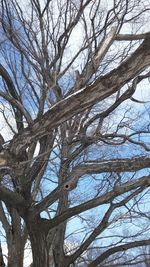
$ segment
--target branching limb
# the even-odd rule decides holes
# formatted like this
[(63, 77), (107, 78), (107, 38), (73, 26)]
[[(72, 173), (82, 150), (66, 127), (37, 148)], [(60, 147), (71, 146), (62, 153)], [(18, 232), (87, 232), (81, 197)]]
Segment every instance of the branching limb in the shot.
[[(130, 181), (124, 183), (120, 186), (116, 186), (113, 190), (99, 197), (86, 202), (76, 207), (68, 209), (67, 211), (52, 220), (50, 224), (52, 228), (53, 227), (56, 226), (56, 222), (59, 223), (66, 219), (71, 217), (81, 212), (100, 205), (105, 203), (105, 204), (115, 197), (129, 191), (137, 188), (141, 186), (148, 187), (150, 186), (150, 177), (148, 176), (144, 176), (136, 180)], [(56, 189), (38, 204), (36, 205), (32, 211), (31, 210), (33, 216), (37, 214), (38, 214), (49, 206), (57, 200), (60, 195), (65, 193), (64, 187), (68, 184), (65, 182), (62, 189), (62, 185), (60, 186)]]
[(109, 257), (109, 256), (121, 251), (125, 251), (132, 248), (136, 248), (142, 246), (149, 246), (150, 244), (150, 240), (148, 239), (149, 240), (145, 239), (147, 240), (142, 240), (138, 241), (130, 242), (129, 243), (114, 247), (109, 249), (103, 253), (98, 257), (91, 263), (87, 266), (90, 267), (95, 267)]
[(150, 36), (150, 32), (146, 32), (148, 33), (136, 34), (117, 34), (115, 38), (117, 41), (131, 41), (145, 39), (145, 38)]

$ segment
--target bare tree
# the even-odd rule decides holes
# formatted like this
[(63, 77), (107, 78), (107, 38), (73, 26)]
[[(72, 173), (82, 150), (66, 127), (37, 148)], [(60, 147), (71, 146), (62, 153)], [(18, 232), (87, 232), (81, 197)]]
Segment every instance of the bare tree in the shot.
[[(149, 227), (136, 230), (133, 225), (141, 215), (140, 224), (148, 220), (148, 208), (142, 207), (147, 201), (150, 178), (148, 170), (150, 163), (148, 137), (150, 133), (149, 126), (149, 102), (145, 97), (148, 90), (150, 73), (149, 69), (150, 63), (150, 32), (147, 31), (149, 8), (149, 0), (122, 0), (105, 2), (98, 0), (72, 0), (52, 1), (28, 0), (26, 4), (17, 0), (1, 0), (0, 21), (0, 56), (1, 60), (0, 69), (1, 82), (0, 96), (1, 100), (0, 109), (4, 123), (0, 145), (0, 199), (14, 219), (12, 228), (18, 219), (19, 230), (21, 226), (21, 220), (25, 223), (31, 243), (34, 267), (46, 267), (50, 266), (65, 267), (73, 265), (80, 266), (80, 259), (86, 262), (86, 266), (95, 267), (107, 262), (113, 255), (143, 246), (149, 245), (150, 241), (147, 237)], [(121, 223), (122, 230), (127, 223), (131, 223), (136, 233), (127, 235), (110, 237), (110, 232), (117, 228), (117, 223)], [(69, 222), (72, 227), (83, 228), (75, 246), (67, 251), (66, 247), (69, 243)], [(87, 259), (88, 250), (98, 247), (99, 255)], [(11, 187), (5, 184), (6, 176), (11, 180)], [(9, 265), (16, 267), (16, 262)], [(10, 133), (8, 138), (8, 129)]]

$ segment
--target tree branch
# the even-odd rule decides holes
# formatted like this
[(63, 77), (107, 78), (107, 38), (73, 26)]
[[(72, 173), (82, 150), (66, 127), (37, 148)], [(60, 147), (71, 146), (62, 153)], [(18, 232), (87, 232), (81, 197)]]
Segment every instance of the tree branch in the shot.
[(82, 164), (74, 168), (71, 173), (69, 178), (68, 185), (70, 188), (76, 185), (80, 177), (86, 174), (95, 174), (107, 172), (132, 172), (140, 170), (145, 168), (149, 168), (150, 166), (150, 157), (148, 156), (144, 156), (142, 157), (129, 158), (119, 159), (110, 160), (98, 161), (91, 161), (85, 162)]
[(23, 209), (23, 210), (28, 207), (29, 207), (29, 202), (25, 201), (21, 195), (19, 193), (15, 192), (12, 191), (7, 188), (3, 187), (5, 186), (0, 186), (0, 200), (1, 200), (8, 204), (14, 208), (17, 208), (15, 209), (22, 207)]
[[(19, 96), (12, 80), (6, 69), (0, 63), (0, 75), (4, 80), (6, 82), (9, 94), (10, 95), (7, 95), (1, 91), (0, 94), (0, 96), (4, 97), (7, 100), (12, 104), (12, 107), (14, 110), (18, 131), (23, 129), (23, 119), (22, 115), (24, 115), (29, 123), (33, 121), (32, 120), (28, 112), (24, 108), (21, 103), (21, 101), (20, 96)], [(15, 110), (13, 106), (17, 107), (16, 108), (16, 110)]]
[[(0, 91), (0, 96), (2, 97), (9, 102), (12, 106), (12, 107), (16, 107), (21, 114), (24, 115), (25, 118), (29, 125), (32, 124), (33, 121), (30, 115), (23, 105), (16, 99), (14, 98), (9, 94), (5, 94), (4, 92)], [(16, 124), (17, 122), (17, 117), (16, 119)]]
[[(71, 264), (71, 263), (75, 262), (76, 259), (88, 248), (95, 238), (103, 232), (108, 226), (109, 225), (113, 223), (113, 219), (112, 221), (109, 221), (110, 217), (115, 209), (120, 207), (124, 205), (128, 202), (135, 196), (139, 194), (143, 189), (142, 188), (138, 188), (137, 190), (132, 193), (128, 196), (118, 203), (112, 204), (110, 206), (99, 224), (89, 236), (76, 251), (74, 254), (69, 257), (70, 259), (69, 263)], [(110, 202), (112, 203), (112, 201)]]
[[(82, 212), (87, 210), (98, 206), (104, 204), (109, 203), (109, 201), (119, 195), (142, 186), (143, 187), (149, 187), (150, 185), (150, 176), (144, 176), (136, 180), (132, 180), (122, 184), (121, 186), (117, 186), (111, 191), (106, 193), (99, 197), (95, 198), (75, 207), (69, 209), (62, 214), (56, 217), (50, 222), (50, 226), (53, 227), (67, 219)], [(44, 210), (57, 200), (62, 192), (64, 195), (64, 187), (60, 186), (59, 187), (46, 197), (38, 204), (31, 210), (31, 214), (34, 216), (38, 214)], [(66, 184), (66, 183), (67, 182), (63, 183)]]
[[(32, 135), (30, 129), (31, 128), (26, 128), (23, 135), (17, 137), (14, 141), (11, 149), (15, 154), (19, 154), (19, 150), (32, 142), (36, 138), (40, 136), (46, 135), (48, 130), (53, 128), (59, 125), (73, 116), (88, 108), (118, 91), (124, 84), (128, 82), (145, 69), (150, 63), (150, 52), (149, 48), (150, 36), (143, 41), (143, 42), (133, 54), (124, 62), (120, 66), (104, 76), (97, 79), (93, 84), (83, 88), (79, 90), (71, 95), (60, 101), (55, 105), (48, 111), (39, 119), (34, 121), (32, 128)], [(26, 144), (23, 141), (25, 136)]]
[(87, 65), (85, 69), (82, 74), (77, 77), (77, 88), (74, 89), (77, 89), (81, 88), (81, 86), (83, 86), (89, 81), (93, 74), (94, 73), (96, 72), (100, 64), (100, 63), (106, 54), (112, 43), (114, 39), (117, 29), (117, 27), (113, 27), (106, 37), (101, 44), (101, 41), (97, 49), (96, 54), (92, 57), (90, 61)]
[(150, 239), (148, 240), (146, 240), (136, 241), (125, 244), (111, 248), (106, 251), (103, 253), (98, 257), (91, 263), (87, 266), (90, 267), (95, 267), (102, 262), (111, 255), (112, 255), (120, 251), (125, 251), (129, 249), (138, 247), (142, 246), (146, 246), (150, 245)]
[(120, 41), (129, 41), (138, 40), (145, 39), (145, 38), (150, 36), (150, 32), (146, 32), (148, 33), (138, 34), (117, 34), (115, 38), (115, 40)]

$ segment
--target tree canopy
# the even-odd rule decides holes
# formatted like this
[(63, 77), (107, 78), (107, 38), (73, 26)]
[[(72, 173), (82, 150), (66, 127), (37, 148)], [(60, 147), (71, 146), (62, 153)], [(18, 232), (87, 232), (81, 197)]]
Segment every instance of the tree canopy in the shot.
[(0, 147), (0, 220), (5, 233), (8, 250), (8, 267), (22, 267), (26, 242), (30, 239), (33, 258), (33, 267), (106, 266), (117, 266), (146, 264), (150, 242), (149, 235), (149, 203), (148, 199), (150, 182), (149, 168), (150, 164), (150, 145), (149, 141), (150, 129), (149, 117), (150, 113), (150, 84), (150, 43), (149, 20), (150, 2), (146, 0), (116, 0), (112, 1), (90, 0), (42, 0), (30, 0), (26, 1), (10, 0), (0, 0), (0, 116), (1, 124)]

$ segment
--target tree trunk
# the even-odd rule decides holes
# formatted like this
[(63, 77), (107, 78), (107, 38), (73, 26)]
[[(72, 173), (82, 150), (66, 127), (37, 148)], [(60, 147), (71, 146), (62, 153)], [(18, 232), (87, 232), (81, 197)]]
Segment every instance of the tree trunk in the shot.
[(24, 247), (22, 247), (19, 240), (11, 240), (13, 241), (8, 244), (8, 267), (23, 267), (24, 250)]
[(46, 237), (44, 233), (40, 231), (40, 228), (39, 231), (30, 234), (31, 246), (32, 246), (33, 262), (33, 267), (50, 267), (49, 260), (49, 252), (46, 243)]
[(32, 221), (27, 221), (27, 226), (30, 239), (31, 243), (32, 252), (33, 260), (32, 266), (35, 267), (53, 267), (53, 265), (51, 265), (49, 254), (49, 250), (47, 242), (47, 235), (48, 233), (46, 225), (46, 220), (43, 220), (38, 218), (31, 222)]
[(5, 229), (7, 242), (8, 250), (8, 259), (7, 266), (10, 267), (23, 267), (24, 251), (27, 235), (22, 229), (21, 219), (17, 211), (11, 207), (12, 206), (7, 205), (7, 210), (8, 210), (11, 217), (11, 225), (8, 221), (7, 224), (5, 221), (3, 224)]
[[(33, 262), (31, 265), (33, 267), (66, 267), (65, 257), (60, 257), (59, 252), (58, 253), (54, 253), (53, 241), (52, 240), (52, 245), (50, 248), (51, 239), (50, 241), (49, 230), (49, 220), (38, 218), (34, 219), (34, 221), (31, 221), (30, 218), (26, 222), (31, 243)], [(57, 234), (58, 229), (55, 234), (57, 235)], [(59, 254), (59, 258), (58, 260), (58, 256)]]

